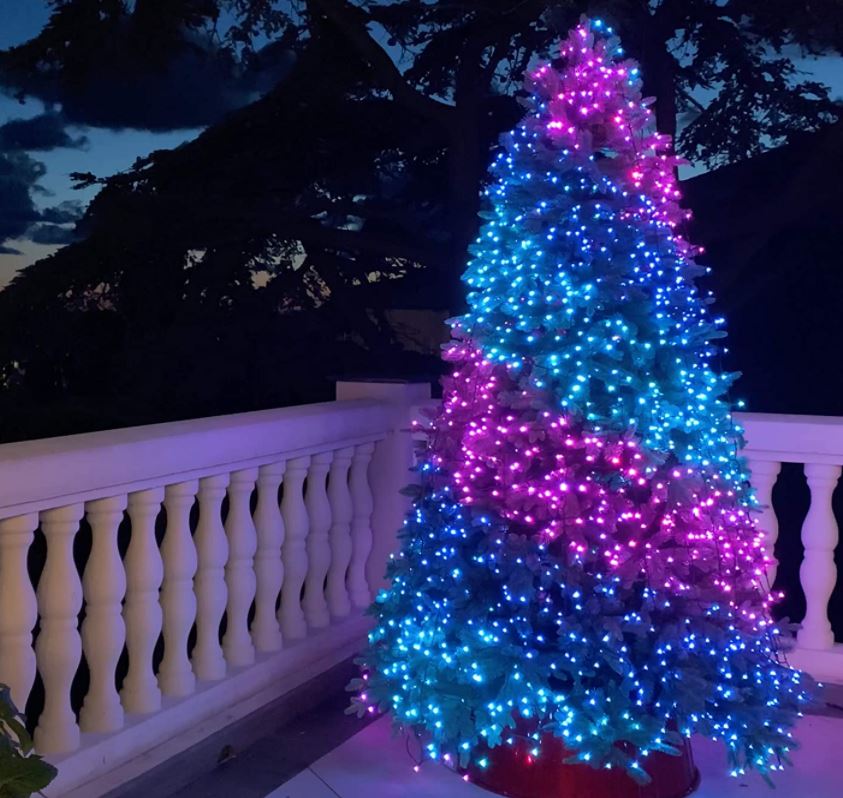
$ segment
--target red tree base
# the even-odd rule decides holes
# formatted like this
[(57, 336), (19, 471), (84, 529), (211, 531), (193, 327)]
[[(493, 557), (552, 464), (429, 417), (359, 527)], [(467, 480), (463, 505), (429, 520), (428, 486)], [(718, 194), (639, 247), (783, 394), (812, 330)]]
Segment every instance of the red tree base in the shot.
[(584, 764), (563, 764), (570, 753), (558, 738), (547, 734), (541, 741), (540, 755), (534, 759), (530, 756), (526, 742), (495, 748), (486, 755), (489, 763), (486, 768), (471, 766), (467, 771), (472, 782), (486, 789), (509, 798), (682, 798), (691, 794), (699, 785), (699, 773), (695, 766), (689, 741), (685, 739), (680, 756), (674, 756), (656, 752), (643, 759), (642, 765), (653, 780), (645, 785), (638, 784), (621, 769), (596, 769)]

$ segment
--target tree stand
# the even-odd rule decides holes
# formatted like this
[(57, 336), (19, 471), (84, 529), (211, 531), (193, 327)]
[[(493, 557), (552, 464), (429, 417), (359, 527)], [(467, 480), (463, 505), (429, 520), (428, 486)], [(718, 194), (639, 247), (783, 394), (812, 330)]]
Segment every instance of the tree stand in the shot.
[(639, 784), (620, 769), (596, 769), (584, 764), (563, 764), (570, 754), (558, 737), (546, 734), (541, 740), (539, 756), (533, 758), (529, 752), (530, 746), (524, 739), (511, 746), (501, 746), (488, 752), (488, 767), (470, 766), (467, 771), (472, 782), (492, 792), (511, 798), (683, 798), (694, 792), (699, 784), (700, 776), (693, 759), (690, 741), (685, 740), (680, 754), (676, 757), (656, 751), (641, 761), (652, 780), (646, 784)]

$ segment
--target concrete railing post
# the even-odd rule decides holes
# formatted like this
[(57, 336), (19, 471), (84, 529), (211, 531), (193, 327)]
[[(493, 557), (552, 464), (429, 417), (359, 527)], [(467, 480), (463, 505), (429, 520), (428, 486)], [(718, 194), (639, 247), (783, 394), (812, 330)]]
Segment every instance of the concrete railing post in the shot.
[(372, 598), (386, 585), (385, 568), (390, 554), (397, 550), (397, 536), (410, 505), (410, 499), (400, 491), (416, 478), (410, 470), (413, 465), (413, 441), (410, 428), (414, 407), (430, 399), (430, 383), (348, 381), (336, 383), (336, 400), (375, 399), (389, 403), (391, 415), (388, 435), (376, 444), (369, 467), (369, 479), (374, 501), (371, 521), (372, 535), (372, 548), (366, 568), (366, 575)]

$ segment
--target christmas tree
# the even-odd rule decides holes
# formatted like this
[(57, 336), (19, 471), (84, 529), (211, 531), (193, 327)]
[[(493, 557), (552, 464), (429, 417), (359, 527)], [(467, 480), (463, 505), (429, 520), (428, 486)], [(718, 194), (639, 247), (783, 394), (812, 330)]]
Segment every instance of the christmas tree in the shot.
[(420, 487), (402, 533), (402, 550), (390, 563), (391, 588), (381, 592), (372, 609), (376, 618), (355, 703), (359, 711), (391, 710), (395, 724), (422, 737), (425, 757), (483, 768), (489, 749), (550, 733), (560, 738), (576, 762), (622, 769), (644, 782), (650, 752), (675, 752), (680, 736), (701, 733), (725, 742), (732, 772), (777, 770), (793, 745), (790, 730), (807, 698), (806, 677), (784, 664), (765, 577), (767, 564), (738, 430), (724, 396), (733, 378), (713, 368), (723, 327), (697, 286), (696, 249), (681, 236), (683, 220), (670, 141), (655, 132), (635, 62), (626, 60), (610, 28), (584, 19), (562, 45), (559, 61), (532, 69), (526, 79), (526, 116), (502, 143), (492, 167), (484, 221), (465, 274), (468, 311), (453, 322), (442, 410), (431, 421)]

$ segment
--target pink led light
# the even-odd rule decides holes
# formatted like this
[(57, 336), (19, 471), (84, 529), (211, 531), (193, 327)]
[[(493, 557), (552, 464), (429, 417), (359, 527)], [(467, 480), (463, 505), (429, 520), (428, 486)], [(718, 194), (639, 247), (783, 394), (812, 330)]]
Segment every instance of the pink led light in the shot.
[[(450, 478), (463, 504), (488, 508), (512, 522), (511, 532), (538, 536), (574, 559), (630, 582), (646, 577), (651, 584), (663, 586), (663, 590), (708, 602), (723, 601), (755, 624), (759, 606), (768, 607), (773, 597), (761, 594), (758, 584), (768, 565), (761, 534), (748, 512), (737, 504), (733, 492), (707, 488), (703, 479), (693, 468), (658, 465), (631, 435), (600, 434), (587, 430), (572, 418), (549, 411), (550, 400), (539, 391), (526, 392), (504, 366), (491, 365), (467, 339), (449, 348), (447, 357), (456, 367), (445, 383), (445, 406), (453, 409), (446, 426), (434, 421), (431, 433), (432, 458)], [(700, 562), (719, 562), (718, 568), (707, 572), (693, 565)]]
[[(640, 82), (633, 61), (614, 64), (607, 39), (582, 24), (571, 32), (560, 48), (568, 67), (562, 72), (543, 66), (528, 77), (525, 87), (542, 101), (546, 109), (535, 122), (536, 127), (542, 126), (555, 145), (584, 155), (599, 150), (613, 153), (613, 157), (602, 160), (600, 167), (610, 171), (612, 180), (635, 190), (630, 199), (629, 217), (661, 222), (674, 230), (689, 217), (689, 212), (678, 207), (679, 194), (674, 171), (682, 161), (673, 154), (669, 136), (655, 132), (649, 99), (642, 99)], [(677, 246), (682, 254), (693, 255), (701, 251), (674, 233)], [(575, 111), (572, 107), (575, 98), (581, 99)], [(603, 124), (610, 118), (614, 125)]]

